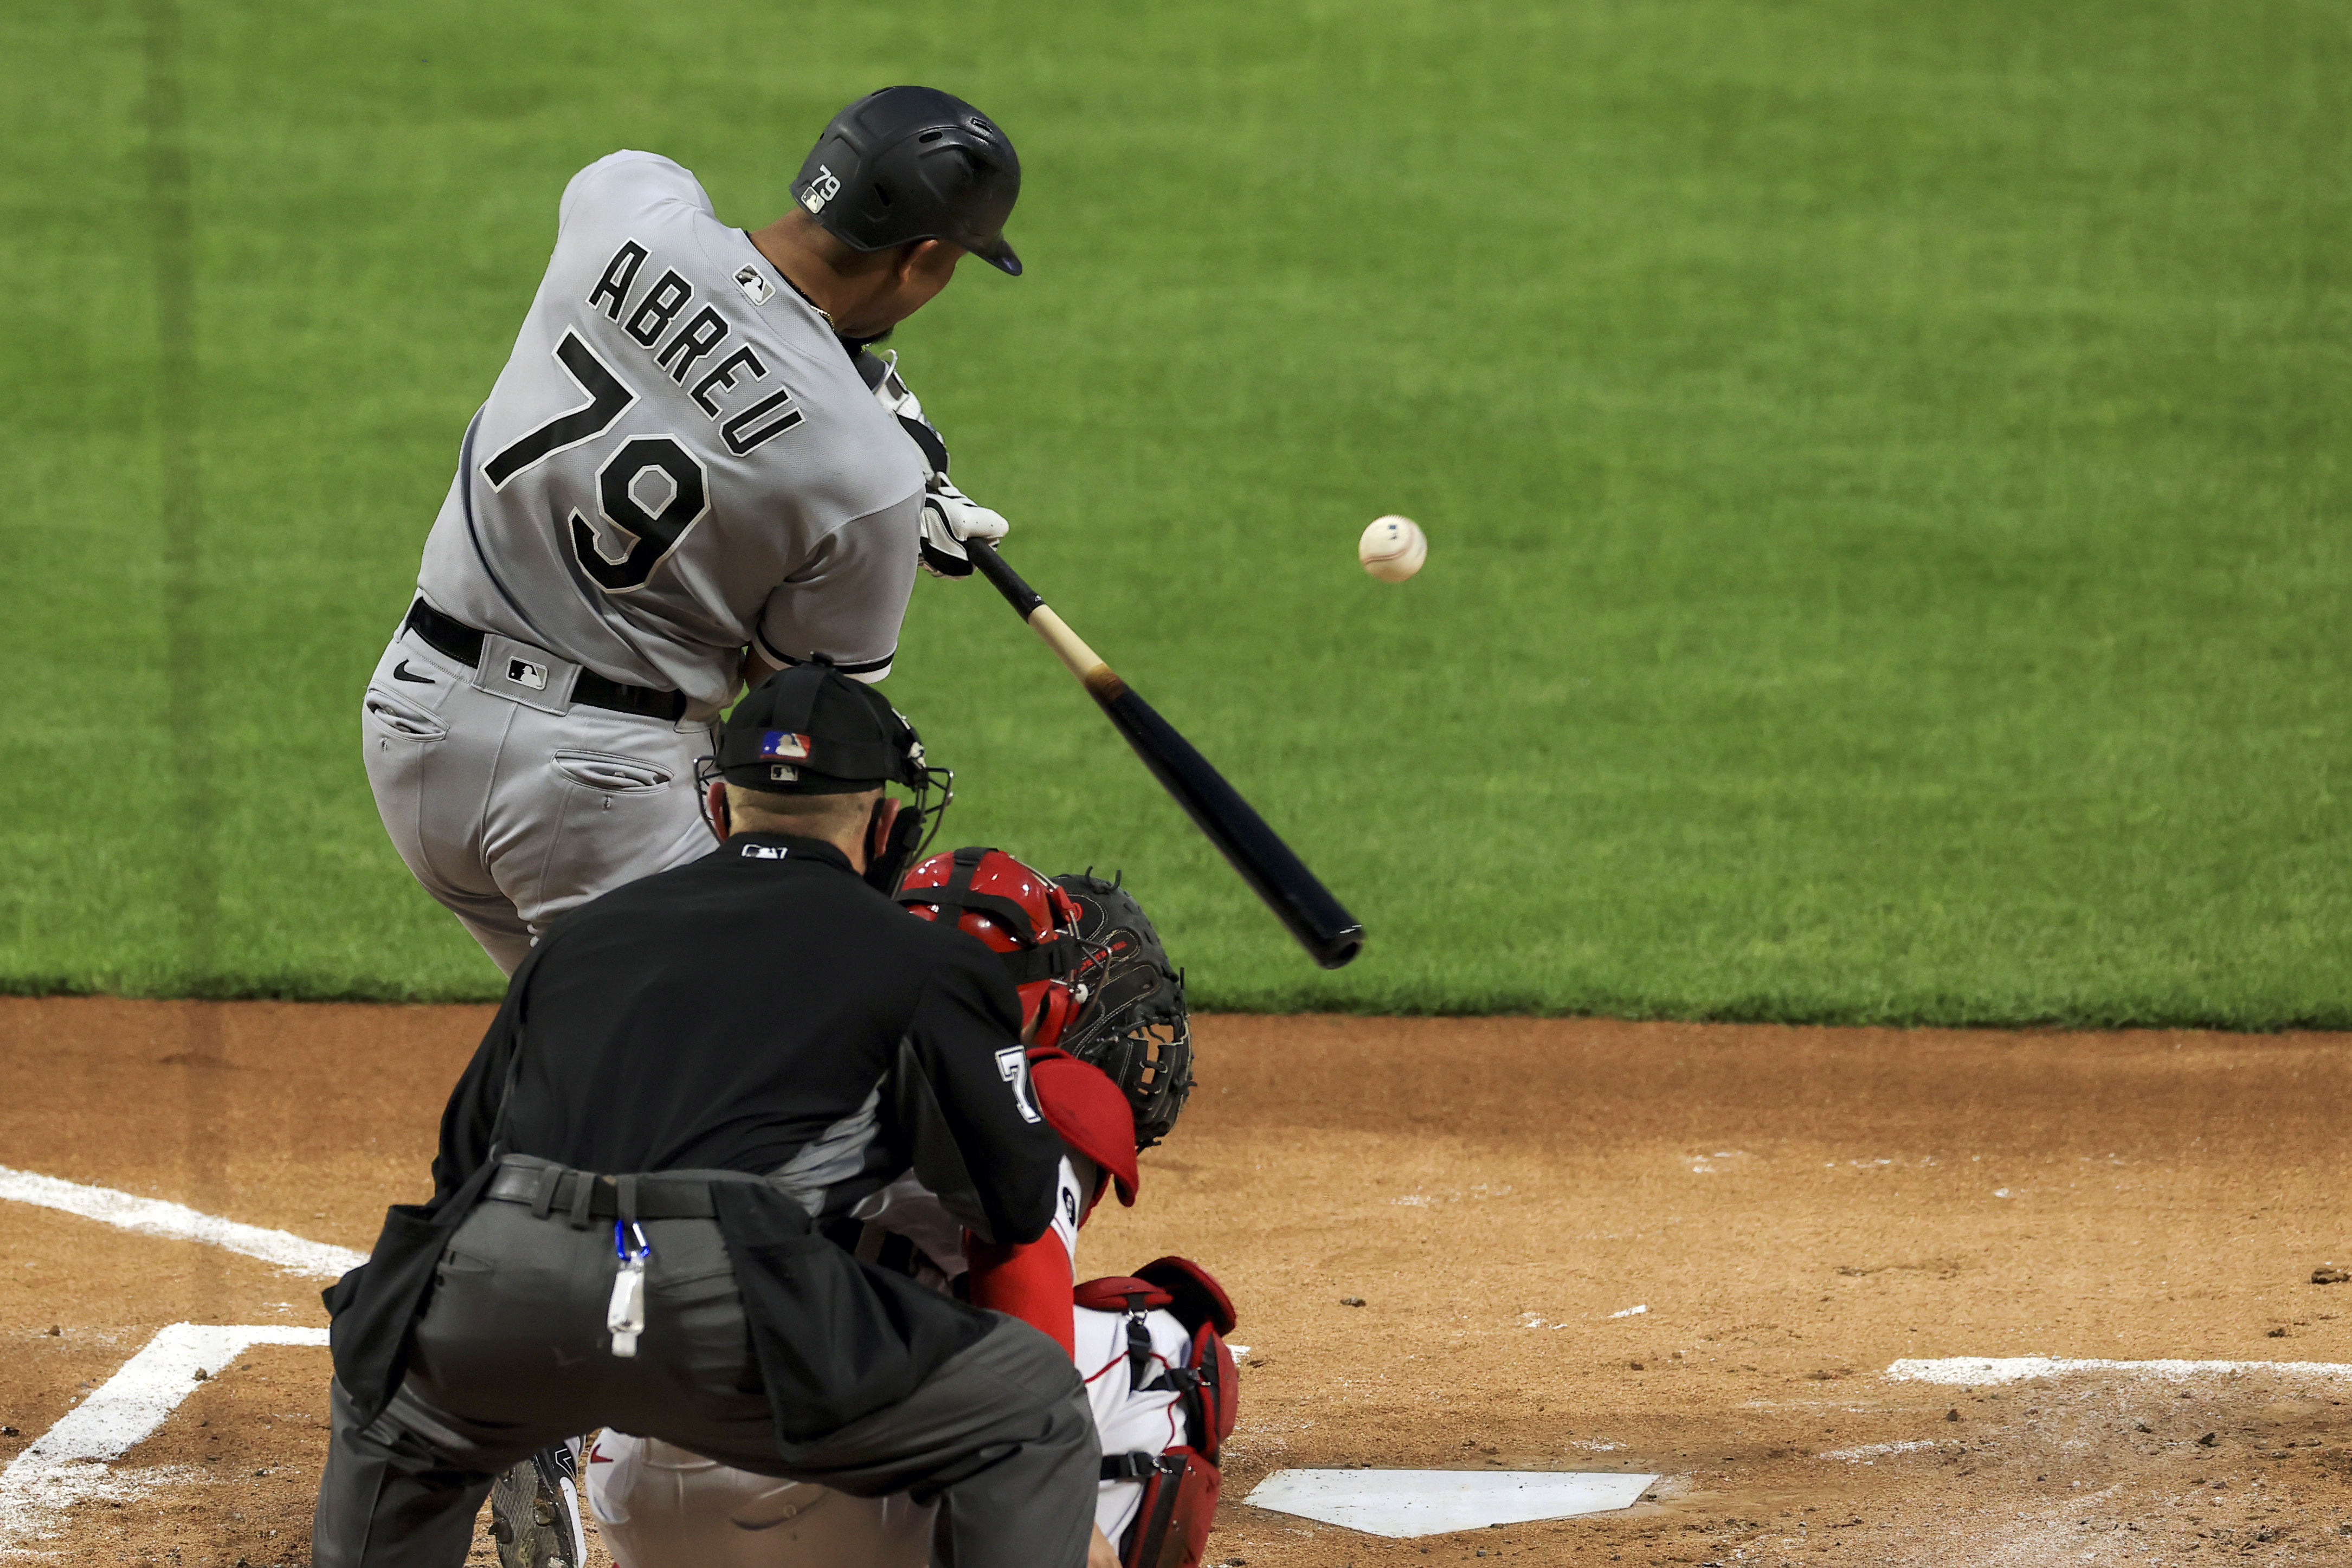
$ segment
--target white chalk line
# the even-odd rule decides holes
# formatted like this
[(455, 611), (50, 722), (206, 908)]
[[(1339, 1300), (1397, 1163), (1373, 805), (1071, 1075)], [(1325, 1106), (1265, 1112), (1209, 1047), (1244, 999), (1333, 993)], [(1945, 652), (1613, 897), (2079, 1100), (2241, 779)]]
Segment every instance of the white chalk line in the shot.
[(107, 1465), (152, 1433), (193, 1389), (257, 1344), (326, 1345), (327, 1330), (275, 1325), (211, 1326), (180, 1322), (164, 1327), (108, 1381), (15, 1458), (0, 1474), (0, 1550), (20, 1550), (20, 1542), (53, 1536), (58, 1517), (79, 1502), (103, 1498), (128, 1500), (156, 1481), (195, 1479), (202, 1472), (162, 1469), (139, 1477), (110, 1469)]
[(1878, 1457), (1932, 1448), (1937, 1446), (1933, 1440), (1909, 1440), (1864, 1446), (1824, 1452), (1815, 1456), (1821, 1459), (1871, 1463)]
[(141, 1234), (206, 1243), (268, 1263), (285, 1272), (320, 1279), (334, 1279), (367, 1260), (364, 1253), (307, 1239), (287, 1231), (248, 1225), (208, 1215), (179, 1204), (0, 1166), (0, 1197), (65, 1212)]
[(2260, 1375), (2289, 1378), (2352, 1379), (2352, 1365), (2326, 1363), (2211, 1360), (2112, 1360), (2030, 1356), (2000, 1358), (1900, 1359), (1891, 1364), (1883, 1376), (1889, 1381), (1910, 1381), (1949, 1385), (1987, 1385), (2019, 1382), (2036, 1377), (2099, 1373), (2173, 1380), (2238, 1375)]
[[(211, 1376), (255, 1343), (327, 1344), (327, 1331), (278, 1326), (213, 1327), (177, 1322), (163, 1329), (110, 1380), (0, 1471), (0, 1550), (44, 1532), (45, 1521), (79, 1501), (142, 1490), (105, 1465), (152, 1433), (205, 1375)], [(0, 1197), (68, 1213), (138, 1233), (214, 1245), (270, 1264), (287, 1273), (332, 1279), (366, 1260), (363, 1253), (203, 1213), (182, 1205), (0, 1166)], [(2352, 1379), (2352, 1365), (2319, 1363), (2161, 1359), (2142, 1361), (2029, 1356), (1896, 1360), (1883, 1375), (1888, 1380), (1953, 1385), (1996, 1385), (2043, 1376), (2101, 1373), (2168, 1379), (2255, 1374), (2293, 1378)], [(1821, 1458), (1853, 1460), (1934, 1445), (1907, 1443), (1825, 1453)], [(1621, 1318), (1646, 1313), (1645, 1304), (1610, 1314)]]
[[(326, 1345), (328, 1331), (279, 1325), (206, 1326), (182, 1322), (166, 1326), (99, 1389), (16, 1456), (0, 1474), (0, 1552), (22, 1555), (24, 1541), (51, 1537), (64, 1511), (91, 1500), (128, 1500), (159, 1483), (200, 1481), (205, 1475), (191, 1467), (123, 1472), (108, 1465), (152, 1433), (194, 1388), (257, 1343)], [(364, 1261), (367, 1255), (275, 1229), (229, 1220), (166, 1201), (0, 1166), (0, 1197), (70, 1214), (140, 1234), (215, 1246), (269, 1264), (285, 1273), (331, 1280)]]

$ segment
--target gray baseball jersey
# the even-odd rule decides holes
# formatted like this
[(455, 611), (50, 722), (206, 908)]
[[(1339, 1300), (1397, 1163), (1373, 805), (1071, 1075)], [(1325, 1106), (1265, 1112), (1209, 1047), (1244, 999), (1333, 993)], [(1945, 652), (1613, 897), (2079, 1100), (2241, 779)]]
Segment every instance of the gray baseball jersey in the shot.
[(684, 691), (698, 717), (730, 701), (747, 642), (779, 664), (822, 653), (866, 680), (887, 674), (916, 570), (924, 456), (868, 388), (824, 316), (794, 290), (742, 231), (720, 225), (700, 183), (677, 162), (645, 152), (618, 152), (581, 171), (564, 190), (555, 251), (509, 361), (465, 436), (457, 472), (425, 545), (418, 588), (435, 607), (474, 626), (541, 647), (622, 682)]

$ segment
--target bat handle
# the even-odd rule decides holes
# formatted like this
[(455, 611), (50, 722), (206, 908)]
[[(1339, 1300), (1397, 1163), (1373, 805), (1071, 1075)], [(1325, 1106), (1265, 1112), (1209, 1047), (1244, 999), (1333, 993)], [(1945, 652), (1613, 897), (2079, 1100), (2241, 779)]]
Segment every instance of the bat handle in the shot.
[(965, 549), (979, 572), (990, 581), (1098, 702), (1109, 702), (1127, 689), (1122, 681), (986, 540), (964, 540)]
[(977, 570), (1025, 620), (1034, 611), (1044, 605), (1045, 601), (998, 553), (991, 542), (981, 539), (962, 540), (968, 556)]

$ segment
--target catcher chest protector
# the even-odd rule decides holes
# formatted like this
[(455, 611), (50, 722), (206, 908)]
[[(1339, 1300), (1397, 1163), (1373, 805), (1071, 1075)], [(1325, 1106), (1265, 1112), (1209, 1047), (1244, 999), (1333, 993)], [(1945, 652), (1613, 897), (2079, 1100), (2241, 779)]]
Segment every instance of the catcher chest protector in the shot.
[[(1165, 1256), (1129, 1276), (1099, 1279), (1076, 1287), (1073, 1300), (1081, 1309), (1126, 1314), (1130, 1376), (1133, 1387), (1176, 1389), (1190, 1442), (1173, 1445), (1158, 1454), (1137, 1452), (1105, 1455), (1100, 1474), (1105, 1480), (1141, 1480), (1142, 1504), (1118, 1548), (1123, 1568), (1199, 1568), (1222, 1483), (1217, 1460), (1237, 1417), (1237, 1380), (1234, 1362), (1223, 1338), (1236, 1323), (1231, 1302), (1214, 1279), (1190, 1260)], [(1154, 1310), (1166, 1310), (1192, 1334), (1189, 1364), (1166, 1369), (1146, 1383), (1153, 1349), (1142, 1316)]]

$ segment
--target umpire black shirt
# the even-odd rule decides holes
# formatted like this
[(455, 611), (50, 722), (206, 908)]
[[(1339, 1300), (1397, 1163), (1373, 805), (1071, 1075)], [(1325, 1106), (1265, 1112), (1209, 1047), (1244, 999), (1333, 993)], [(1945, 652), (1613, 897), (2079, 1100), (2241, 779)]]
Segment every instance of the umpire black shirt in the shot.
[(833, 845), (793, 836), (753, 832), (733, 838), (706, 858), (606, 893), (556, 922), (515, 974), (505, 1002), (445, 1113), (436, 1190), (453, 1192), (485, 1158), (511, 1052), (523, 1052), (503, 1139), (506, 1150), (608, 1174), (710, 1167), (785, 1177), (820, 1219), (830, 1219), (911, 1168), (959, 1219), (992, 1241), (1034, 1240), (1050, 1220), (1062, 1145), (1041, 1120), (1027, 1087), (1017, 995), (996, 955), (954, 927), (915, 918), (865, 882)]
[[(434, 1260), (482, 1188), (493, 1147), (608, 1175), (715, 1168), (769, 1176), (767, 1183), (713, 1185), (782, 1438), (803, 1437), (906, 1392), (938, 1362), (987, 1331), (989, 1316), (859, 1264), (810, 1230), (911, 1169), (961, 1222), (999, 1244), (1034, 1240), (1051, 1220), (1063, 1145), (1041, 1118), (1028, 1086), (1017, 996), (997, 956), (967, 933), (914, 917), (865, 882), (835, 847), (796, 836), (748, 832), (704, 858), (610, 892), (555, 921), (511, 979), (505, 1001), (445, 1110), (431, 1204), (393, 1208), (370, 1263), (328, 1292), (338, 1374), (369, 1419), (399, 1385), (408, 1327), (428, 1295)], [(857, 1343), (786, 1343), (816, 1332), (821, 1318)], [(787, 1387), (797, 1369), (824, 1369), (825, 1386)]]

